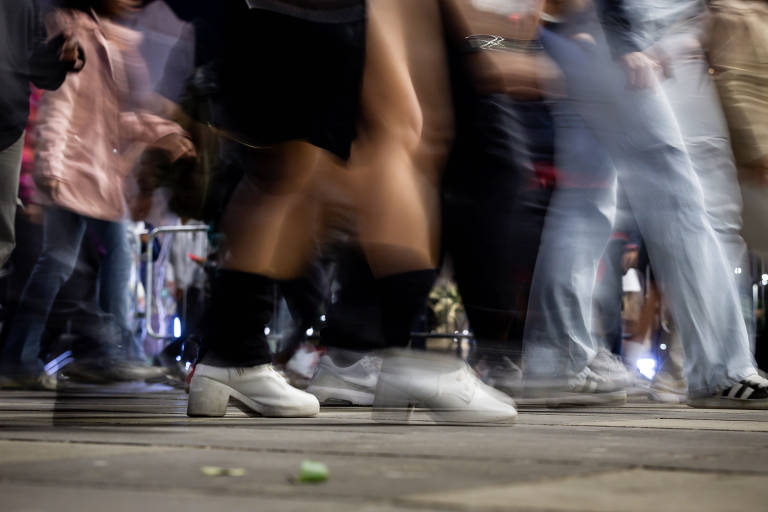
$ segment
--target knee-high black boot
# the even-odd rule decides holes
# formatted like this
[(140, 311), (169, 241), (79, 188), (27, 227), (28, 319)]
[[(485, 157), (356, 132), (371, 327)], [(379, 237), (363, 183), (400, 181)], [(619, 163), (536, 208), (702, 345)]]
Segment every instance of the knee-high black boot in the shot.
[(208, 316), (204, 332), (200, 356), (200, 361), (212, 366), (229, 366), (246, 367), (269, 363), (271, 359), (264, 329), (270, 320), (273, 312), (275, 288), (275, 280), (261, 275), (236, 271), (219, 269), (214, 276), (211, 285), (211, 293)]

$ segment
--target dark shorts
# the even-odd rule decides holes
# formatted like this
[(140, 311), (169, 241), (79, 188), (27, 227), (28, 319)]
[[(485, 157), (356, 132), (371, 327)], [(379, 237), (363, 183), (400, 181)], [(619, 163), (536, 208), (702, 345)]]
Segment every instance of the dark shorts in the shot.
[(270, 145), (291, 140), (303, 140), (329, 151), (343, 159), (348, 157), (351, 143), (355, 137), (365, 56), (366, 24), (365, 18), (331, 22), (308, 20), (263, 9), (245, 9), (235, 12), (212, 32), (213, 65), (217, 79), (217, 89), (214, 97), (213, 124), (240, 134), (252, 145)]

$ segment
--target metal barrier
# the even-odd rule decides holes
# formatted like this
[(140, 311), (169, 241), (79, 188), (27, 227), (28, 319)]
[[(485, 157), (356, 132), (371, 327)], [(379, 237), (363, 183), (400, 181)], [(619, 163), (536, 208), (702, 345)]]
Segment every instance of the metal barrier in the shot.
[[(129, 229), (127, 234), (129, 242), (129, 246), (131, 251), (132, 264), (134, 268), (132, 269), (134, 281), (130, 292), (135, 318), (141, 318), (143, 313), (140, 313), (138, 309), (139, 299), (140, 272), (141, 262), (143, 255), (141, 252), (141, 236), (149, 234), (146, 230), (135, 230)], [(139, 256), (134, 260), (134, 255)]]
[[(165, 226), (155, 228), (148, 232), (145, 252), (144, 256), (146, 265), (145, 302), (145, 308), (144, 319), (146, 331), (149, 336), (158, 339), (173, 339), (174, 335), (163, 334), (156, 331), (152, 325), (152, 312), (154, 297), (154, 274), (153, 243), (155, 238), (162, 234), (169, 234), (174, 235), (180, 233), (207, 232), (210, 227), (203, 225), (198, 225), (186, 226), (181, 225), (177, 226)], [(474, 340), (473, 334), (468, 332), (438, 333), (412, 332), (411, 336), (415, 338), (430, 339), (453, 339), (457, 341), (461, 339)]]
[(173, 335), (162, 334), (155, 331), (152, 325), (152, 311), (154, 298), (153, 281), (153, 268), (154, 264), (153, 257), (153, 242), (160, 234), (169, 234), (174, 235), (179, 233), (206, 232), (210, 229), (205, 225), (196, 225), (186, 226), (181, 225), (177, 226), (165, 226), (152, 229), (148, 234), (145, 256), (146, 268), (145, 272), (146, 276), (145, 291), (145, 319), (144, 317), (146, 331), (149, 336), (158, 339), (174, 339)]

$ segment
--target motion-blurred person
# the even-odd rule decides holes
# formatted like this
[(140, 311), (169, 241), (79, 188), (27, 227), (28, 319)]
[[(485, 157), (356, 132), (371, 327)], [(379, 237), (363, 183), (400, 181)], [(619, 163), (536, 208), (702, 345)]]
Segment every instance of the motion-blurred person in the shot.
[(17, 385), (50, 385), (53, 377), (46, 374), (39, 356), (41, 338), (51, 306), (60, 288), (72, 273), (83, 238), (88, 235), (102, 250), (99, 273), (100, 306), (111, 315), (120, 332), (95, 348), (93, 360), (80, 362), (81, 369), (87, 367), (89, 374), (98, 374), (101, 380), (130, 380), (158, 376), (156, 369), (149, 368), (131, 343), (131, 322), (129, 316), (130, 257), (124, 219), (126, 212), (124, 181), (131, 164), (126, 150), (134, 143), (158, 143), (176, 155), (193, 153), (193, 149), (176, 125), (136, 110), (130, 94), (142, 75), (142, 61), (137, 51), (140, 36), (112, 21), (133, 9), (133, 2), (118, 0), (70, 1), (54, 12), (49, 21), (52, 33), (72, 33), (82, 45), (88, 64), (81, 73), (69, 77), (58, 91), (46, 93), (41, 104), (35, 178), (38, 186), (48, 198), (44, 221), (44, 239), (42, 252), (21, 296), (19, 307), (2, 354), (3, 373)]
[[(703, 3), (696, 0), (649, 2), (645, 8), (632, 9), (629, 13), (638, 32), (643, 33), (646, 39), (655, 41), (653, 51), (662, 56), (669, 77), (660, 83), (674, 113), (695, 173), (702, 187), (705, 209), (727, 262), (739, 295), (739, 303), (748, 333), (751, 346), (754, 352), (755, 319), (752, 298), (752, 284), (751, 267), (746, 245), (740, 234), (742, 227), (742, 201), (737, 172), (725, 118), (702, 44), (708, 42), (711, 25), (708, 13)], [(662, 361), (662, 372), (675, 377), (678, 383), (682, 381), (682, 351), (674, 322), (669, 322), (668, 357)], [(635, 7), (644, 7), (642, 2)]]
[[(768, 4), (762, 1), (740, 0), (713, 0), (708, 2), (710, 14), (709, 27), (705, 40), (708, 58), (728, 123), (733, 151), (736, 160), (743, 199), (743, 234), (751, 250), (764, 258), (768, 251), (767, 225), (768, 217), (768, 145), (768, 110), (766, 106), (768, 90), (768, 66), (764, 57), (768, 44)], [(756, 346), (756, 357), (762, 368), (768, 365), (768, 353), (764, 329)]]
[[(224, 235), (220, 270), (213, 280), (209, 328), (204, 339), (203, 353), (190, 383), (189, 415), (223, 416), (230, 396), (259, 414), (274, 416), (310, 416), (318, 413), (318, 399), (289, 386), (273, 371), (262, 328), (270, 318), (275, 283), (298, 278), (314, 254), (318, 235), (323, 179), (334, 179), (352, 199), (357, 235), (375, 279), (374, 288), (381, 309), (383, 334), (388, 347), (406, 347), (413, 318), (424, 306), (437, 266), (439, 225), (438, 181), (452, 133), (447, 74), (438, 4), (430, 2), (335, 0), (320, 3), (303, 0), (268, 2), (255, 0), (243, 5), (201, 9), (212, 41), (205, 51), (211, 55), (217, 83), (226, 94), (215, 95), (212, 122), (221, 132), (226, 146), (236, 151), (245, 174), (228, 203), (220, 224)], [(401, 351), (388, 354), (376, 393), (376, 406), (391, 411), (414, 401), (434, 411), (482, 420), (515, 418), (515, 408), (491, 397), (463, 363), (455, 359), (423, 358)], [(252, 60), (257, 53), (261, 69), (276, 80), (249, 80), (243, 63)], [(437, 378), (466, 377), (447, 387), (436, 388), (424, 374)], [(347, 162), (348, 171), (327, 157), (329, 153)], [(308, 75), (312, 77), (313, 88), (303, 87)], [(358, 122), (360, 134), (352, 147)], [(468, 404), (460, 396), (474, 397)]]
[[(562, 13), (562, 29), (542, 31), (542, 43), (566, 75), (567, 102), (581, 118), (607, 152), (606, 171), (615, 167), (647, 247), (650, 260), (682, 336), (686, 357), (685, 369), (691, 406), (764, 408), (768, 406), (768, 382), (758, 376), (749, 348), (748, 336), (730, 266), (727, 262), (708, 217), (701, 188), (665, 90), (658, 84), (662, 61), (636, 33), (624, 2), (599, 2), (598, 7), (602, 30), (587, 10)], [(575, 337), (570, 330), (544, 335), (536, 328), (526, 334), (526, 372), (538, 379), (568, 378), (562, 387), (567, 393), (611, 397), (620, 392), (621, 385), (589, 368), (598, 352), (591, 334)], [(608, 234), (585, 223), (586, 231), (579, 233), (578, 243), (565, 228), (558, 235), (580, 256), (605, 245)], [(594, 281), (572, 272), (575, 281), (562, 290), (575, 298), (560, 304), (562, 314), (568, 316), (581, 298), (590, 296)], [(598, 215), (607, 227), (616, 198), (607, 192), (602, 200), (574, 206), (582, 209), (580, 216)], [(597, 259), (583, 258), (583, 269), (592, 275)]]
[(440, 230), (440, 180), (447, 160), (453, 135), (450, 77), (440, 2), (412, 2), (401, 0), (369, 1), (367, 56), (363, 85), (361, 131), (353, 146), (349, 176), (358, 218), (357, 235), (374, 279), (373, 285), (379, 306), (383, 340), (388, 349), (382, 352), (381, 370), (375, 390), (373, 404), (375, 417), (398, 420), (409, 419), (412, 405), (425, 408), (432, 419), (441, 421), (482, 422), (507, 422), (515, 420), (516, 412), (511, 399), (483, 384), (466, 363), (456, 358), (415, 350), (406, 350), (415, 318), (423, 311), (428, 294), (434, 282), (439, 256)]
[(365, 11), (363, 2), (344, 0), (331, 2), (247, 2), (215, 4), (204, 2), (168, 2), (178, 17), (195, 25), (195, 73), (190, 84), (206, 108), (188, 107), (190, 115), (213, 126), (221, 141), (222, 168), (236, 186), (214, 210), (209, 220), (222, 232), (217, 269), (211, 279), (211, 300), (199, 360), (190, 383), (189, 416), (222, 416), (231, 396), (256, 413), (269, 416), (314, 416), (320, 408), (316, 397), (290, 386), (272, 367), (265, 331), (274, 309), (275, 288), (300, 280), (314, 252), (319, 221), (317, 196), (318, 162), (325, 158), (347, 159), (354, 136), (364, 51)]
[[(451, 44), (452, 81), (456, 116), (456, 138), (444, 182), (444, 202), (443, 247), (450, 262), (475, 340), (469, 361), (486, 382), (509, 393), (519, 395), (521, 383), (520, 365), (522, 326), (531, 271), (539, 242), (548, 189), (537, 185), (535, 167), (551, 169), (554, 139), (551, 116), (543, 98), (544, 90), (557, 76), (557, 70), (536, 40), (539, 1), (525, 5), (513, 2), (497, 2), (497, 12), (485, 10), (495, 4), (459, 0), (445, 3), (452, 7), (448, 21)], [(529, 18), (516, 27), (510, 17)]]
[(58, 88), (64, 80), (68, 72), (79, 71), (84, 65), (82, 49), (72, 33), (60, 33), (57, 37), (47, 38), (37, 0), (20, 1), (4, 0), (0, 3), (0, 33), (4, 34), (0, 48), (0, 85), (2, 89), (0, 96), (0, 207), (0, 267), (5, 264), (15, 245), (14, 219), (17, 207), (17, 199), (24, 141), (24, 132), (29, 112), (30, 82), (39, 88), (51, 90)]

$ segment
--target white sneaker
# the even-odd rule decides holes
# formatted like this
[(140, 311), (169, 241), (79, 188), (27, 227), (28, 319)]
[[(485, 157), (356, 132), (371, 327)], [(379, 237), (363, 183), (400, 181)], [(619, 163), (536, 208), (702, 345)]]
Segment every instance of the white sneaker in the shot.
[(372, 406), (374, 399), (374, 395), (382, 363), (381, 358), (369, 355), (365, 355), (349, 367), (337, 367), (330, 356), (325, 355), (320, 358), (315, 375), (307, 388), (307, 392), (315, 395), (322, 405), (339, 405)]
[(522, 401), (525, 405), (555, 407), (591, 406), (626, 403), (627, 394), (625, 389), (611, 380), (603, 377), (587, 367), (576, 376), (561, 380), (542, 381), (534, 380), (525, 383), (525, 397)]
[(676, 404), (685, 403), (687, 400), (687, 387), (684, 379), (676, 379), (662, 370), (653, 377), (655, 378), (651, 381), (648, 393), (650, 400), (661, 403)]
[(613, 383), (618, 388), (628, 388), (632, 386), (634, 380), (631, 374), (620, 358), (606, 349), (601, 347), (598, 351), (596, 357), (589, 363), (589, 368), (604, 379)]
[(291, 386), (281, 375), (274, 370), (270, 363), (247, 368), (215, 367), (198, 363), (191, 378), (187, 414), (191, 416), (221, 417), (225, 415), (230, 399), (236, 400), (236, 404), (262, 416), (273, 417), (313, 417), (319, 413), (319, 403), (314, 396)]
[(374, 419), (385, 421), (410, 421), (416, 408), (424, 408), (429, 417), (440, 422), (459, 423), (510, 423), (516, 420), (517, 412), (511, 398), (483, 383), (466, 363), (453, 357), (414, 351), (397, 350), (391, 352), (384, 357), (374, 401)]

